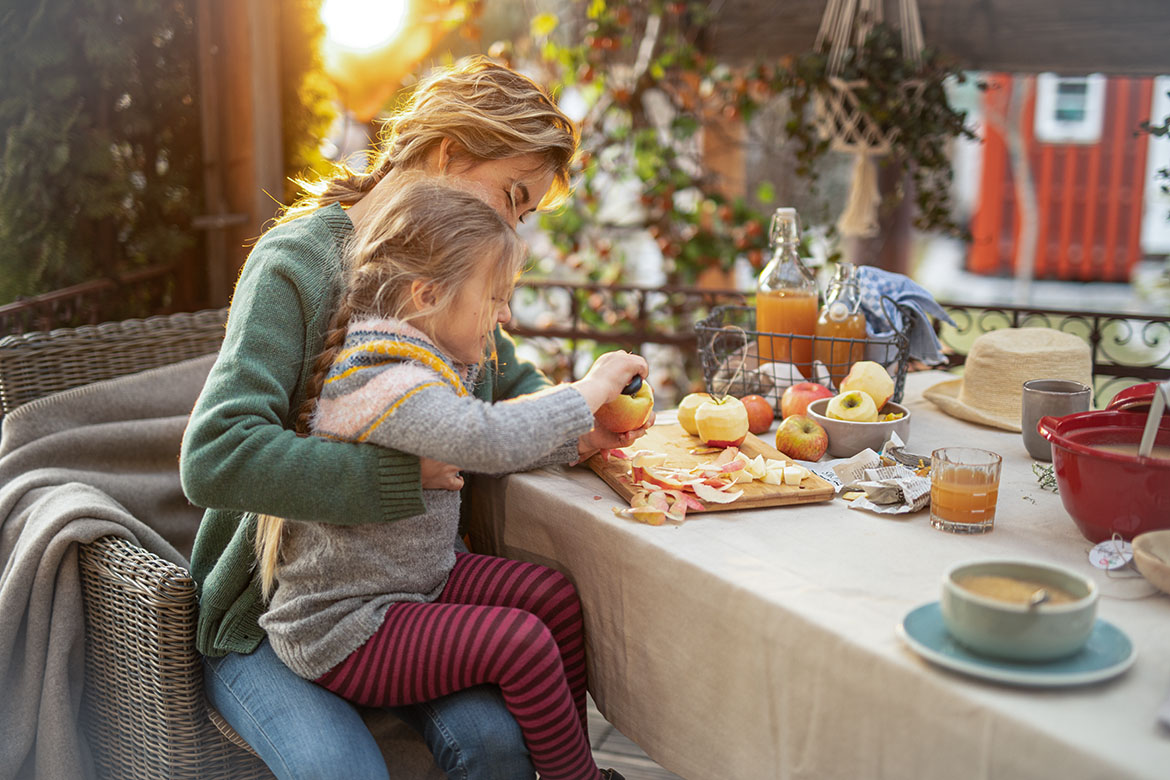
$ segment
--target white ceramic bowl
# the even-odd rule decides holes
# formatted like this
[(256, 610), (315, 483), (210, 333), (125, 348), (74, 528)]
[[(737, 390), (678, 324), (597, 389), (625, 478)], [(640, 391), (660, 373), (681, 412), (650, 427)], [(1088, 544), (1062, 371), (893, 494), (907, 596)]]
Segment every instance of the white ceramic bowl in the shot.
[(888, 439), (891, 432), (896, 432), (905, 444), (909, 442), (911, 414), (907, 408), (894, 402), (887, 402), (880, 413), (902, 413), (903, 417), (893, 421), (856, 422), (833, 419), (824, 415), (830, 398), (822, 398), (810, 403), (807, 408), (808, 415), (821, 425), (827, 433), (829, 442), (827, 452), (831, 458), (850, 457), (867, 448), (873, 449), (876, 453)]
[[(987, 559), (960, 563), (950, 568), (943, 577), (940, 607), (944, 624), (957, 641), (978, 653), (1019, 661), (1046, 661), (1068, 656), (1078, 651), (1086, 643), (1095, 623), (1098, 600), (1098, 589), (1092, 580), (1068, 569), (1044, 562), (1009, 559)], [(979, 575), (1006, 577), (1034, 582), (1066, 591), (1074, 597), (1074, 601), (1063, 603), (1041, 603), (1036, 605), (1003, 600), (974, 592), (960, 585), (958, 581), (966, 577)]]
[(1158, 530), (1141, 533), (1133, 539), (1133, 547), (1134, 561), (1139, 571), (1149, 582), (1164, 592), (1170, 594), (1170, 530)]

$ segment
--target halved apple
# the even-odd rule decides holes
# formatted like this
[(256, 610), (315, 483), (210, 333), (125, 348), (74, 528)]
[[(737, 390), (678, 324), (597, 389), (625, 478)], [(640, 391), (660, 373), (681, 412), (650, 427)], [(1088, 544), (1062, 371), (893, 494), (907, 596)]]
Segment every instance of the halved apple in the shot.
[(881, 409), (892, 397), (895, 387), (894, 381), (885, 368), (880, 364), (874, 361), (858, 361), (852, 365), (847, 375), (841, 380), (839, 388), (841, 394), (856, 390), (863, 391), (869, 395), (877, 409)]
[(877, 407), (872, 397), (866, 392), (859, 390), (854, 390), (839, 394), (830, 399), (826, 407), (825, 416), (834, 419), (857, 422), (875, 422), (878, 417)]
[(678, 422), (689, 435), (698, 435), (695, 419), (695, 413), (700, 406), (714, 402), (713, 396), (704, 392), (698, 392), (689, 394), (683, 397), (679, 404), (677, 416)]

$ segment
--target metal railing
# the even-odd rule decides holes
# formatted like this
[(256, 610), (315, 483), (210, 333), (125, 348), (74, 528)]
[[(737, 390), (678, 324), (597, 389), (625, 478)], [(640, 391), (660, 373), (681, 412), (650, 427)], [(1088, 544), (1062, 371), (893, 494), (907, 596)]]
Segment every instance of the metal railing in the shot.
[[(645, 344), (676, 346), (684, 357), (698, 355), (695, 325), (717, 305), (747, 305), (753, 296), (738, 290), (580, 283), (522, 279), (512, 305), (516, 318), (507, 329), (516, 336), (560, 341), (570, 367), (585, 344), (609, 344), (630, 348)], [(1045, 326), (1082, 337), (1091, 347), (1093, 375), (1098, 379), (1098, 398), (1134, 382), (1170, 379), (1170, 317), (1014, 306), (972, 305), (944, 300), (941, 304), (959, 327), (939, 326), (939, 333), (952, 366), (961, 366), (971, 342), (982, 332), (1005, 327)], [(114, 278), (97, 280), (0, 306), (0, 336), (167, 313), (176, 282), (176, 267), (169, 265), (146, 268)]]
[(175, 285), (176, 267), (172, 264), (152, 266), (112, 277), (94, 280), (0, 306), (0, 337), (67, 327), (76, 327), (132, 317), (143, 317), (170, 312), (170, 299)]
[(958, 325), (954, 328), (947, 325), (936, 326), (952, 367), (962, 365), (971, 343), (980, 333), (1006, 327), (1046, 327), (1081, 337), (1090, 345), (1097, 402), (1110, 398), (1117, 391), (1135, 382), (1170, 380), (1170, 317), (1001, 305), (970, 305), (940, 300), (941, 305)]

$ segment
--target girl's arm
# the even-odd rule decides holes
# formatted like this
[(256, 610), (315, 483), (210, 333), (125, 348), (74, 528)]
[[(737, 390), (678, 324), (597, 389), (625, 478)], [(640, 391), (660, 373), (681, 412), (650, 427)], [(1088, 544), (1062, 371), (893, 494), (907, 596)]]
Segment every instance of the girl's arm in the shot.
[[(497, 354), (492, 401), (499, 401), (538, 391), (552, 383), (533, 364), (516, 356), (515, 343), (509, 335), (498, 327), (495, 336)], [(644, 434), (649, 426), (653, 424), (654, 417), (653, 413), (645, 427), (629, 432), (619, 434), (600, 428), (595, 428), (585, 433), (576, 441), (576, 454), (565, 457), (558, 456), (543, 462), (539, 465), (550, 465), (556, 463), (581, 462), (600, 449), (613, 449), (627, 446)]]
[(461, 469), (483, 473), (502, 473), (526, 469), (593, 426), (593, 414), (581, 393), (569, 386), (547, 389), (539, 393), (493, 404), (471, 397), (459, 397), (447, 386), (430, 386), (409, 397), (372, 432), (368, 441), (455, 465)]
[[(338, 442), (299, 436), (285, 425), (300, 402), (299, 390), (315, 356), (306, 352), (306, 342), (319, 345), (323, 336), (306, 336), (307, 329), (325, 329), (317, 312), (330, 312), (336, 292), (332, 282), (337, 273), (325, 248), (315, 253), (277, 239), (258, 246), (246, 264), (234, 294), (223, 347), (199, 397), (184, 436), (179, 471), (187, 498), (199, 506), (272, 514), (288, 518), (348, 524), (416, 515), (423, 510), (417, 457), (379, 447)], [(293, 253), (300, 253), (296, 263), (288, 262)]]
[[(470, 397), (458, 397), (449, 386), (436, 384), (407, 395), (395, 405), (393, 412), (378, 422), (368, 440), (478, 472), (499, 473), (526, 468), (556, 451), (568, 440), (591, 430), (594, 414), (601, 405), (615, 398), (633, 375), (647, 372), (644, 359), (620, 351), (601, 356), (586, 376), (571, 385), (548, 388), (534, 394), (492, 404)], [(330, 415), (335, 408), (340, 418), (346, 405), (345, 397), (330, 400)]]

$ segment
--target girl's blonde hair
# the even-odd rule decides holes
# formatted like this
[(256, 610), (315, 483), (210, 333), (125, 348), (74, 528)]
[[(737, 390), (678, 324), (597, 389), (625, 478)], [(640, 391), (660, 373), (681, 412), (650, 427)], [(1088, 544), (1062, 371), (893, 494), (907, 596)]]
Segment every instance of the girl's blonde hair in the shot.
[[(487, 288), (480, 291), (484, 298), (484, 332), (494, 327), (496, 310), (491, 298), (508, 298), (528, 253), (522, 240), (490, 205), (455, 182), (419, 174), (405, 174), (386, 197), (372, 203), (347, 246), (347, 279), (341, 301), (330, 322), (322, 351), (314, 361), (313, 371), (306, 384), (306, 400), (299, 411), (295, 426), (298, 433), (309, 434), (314, 410), (328, 371), (341, 351), (350, 321), (375, 317), (389, 317), (409, 322), (425, 319), (431, 323), (453, 309), (455, 299), (485, 262), (490, 264)], [(268, 515), (258, 516), (255, 543), (263, 596), (268, 600), (274, 586), (284, 519)], [(412, 286), (420, 281), (432, 291), (435, 302), (423, 311), (413, 305)]]
[(379, 137), (379, 152), (367, 172), (358, 172), (342, 163), (333, 177), (316, 182), (296, 181), (308, 194), (284, 212), (279, 221), (287, 221), (333, 203), (351, 205), (362, 199), (389, 171), (418, 168), (430, 152), (446, 138), (458, 145), (457, 157), (465, 156), (475, 163), (536, 153), (544, 162), (543, 171), (553, 174), (552, 184), (539, 205), (543, 209), (558, 207), (570, 193), (569, 168), (579, 140), (576, 128), (542, 88), (527, 77), (481, 56), (464, 59), (449, 68), (438, 70), (418, 84), (408, 101), (385, 122)]

